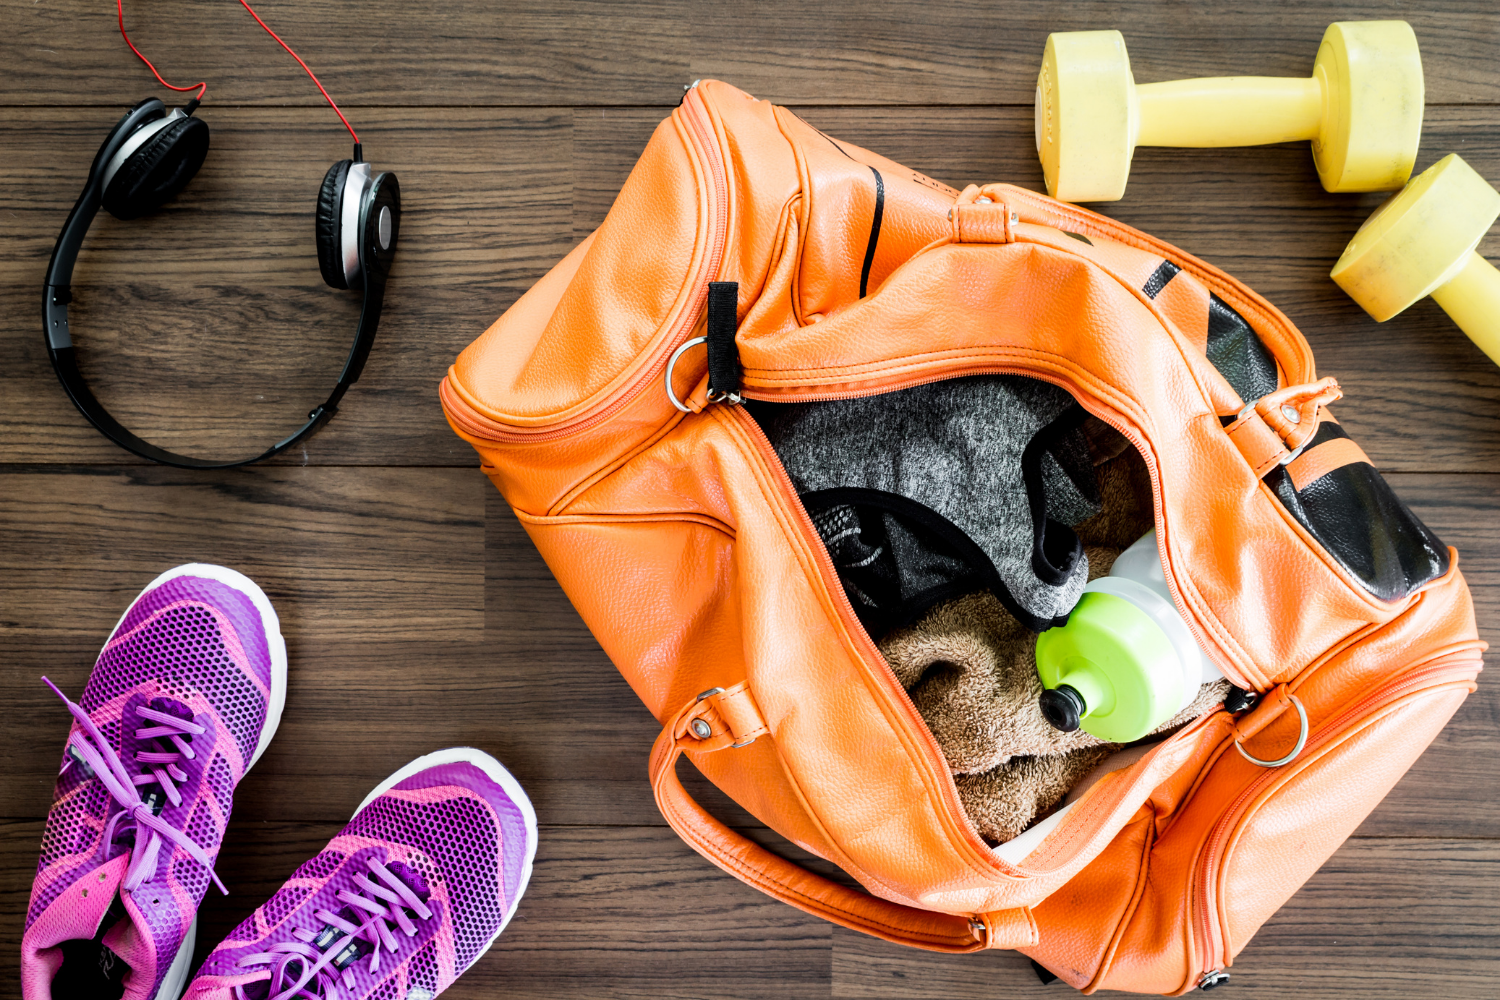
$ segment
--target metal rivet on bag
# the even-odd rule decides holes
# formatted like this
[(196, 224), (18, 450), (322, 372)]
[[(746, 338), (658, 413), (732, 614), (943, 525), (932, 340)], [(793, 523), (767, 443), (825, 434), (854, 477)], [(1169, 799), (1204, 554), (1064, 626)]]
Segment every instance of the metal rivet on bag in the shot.
[(982, 196), (976, 199), (976, 204), (989, 204), (993, 203), (991, 198), (987, 196)]
[(1294, 424), (1299, 424), (1301, 419), (1299, 410), (1294, 406), (1290, 404), (1285, 404), (1281, 409), (1282, 415), (1290, 422)]
[(700, 740), (709, 738), (712, 734), (712, 730), (710, 724), (705, 720), (700, 718), (692, 721), (690, 727), (694, 735)]

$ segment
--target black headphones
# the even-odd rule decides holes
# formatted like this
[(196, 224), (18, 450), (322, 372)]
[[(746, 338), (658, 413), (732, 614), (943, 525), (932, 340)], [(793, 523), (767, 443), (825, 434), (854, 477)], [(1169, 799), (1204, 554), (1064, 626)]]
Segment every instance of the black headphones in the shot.
[(159, 208), (184, 188), (203, 164), (209, 145), (209, 125), (193, 116), (199, 103), (196, 99), (169, 114), (160, 99), (147, 98), (130, 110), (110, 132), (94, 159), (88, 179), (57, 240), (45, 278), (43, 316), (45, 338), (53, 367), (72, 401), (97, 429), (128, 451), (160, 463), (187, 468), (230, 468), (269, 459), (315, 432), (336, 413), (339, 401), (360, 375), (374, 341), (381, 312), (386, 281), (399, 234), (401, 193), (394, 173), (372, 173), (356, 141), (353, 159), (338, 161), (328, 171), (319, 190), (316, 209), (316, 237), (320, 270), (325, 282), (333, 288), (362, 290), (363, 302), (356, 337), (336, 386), (325, 402), (311, 411), (304, 427), (255, 457), (223, 461), (195, 458), (170, 452), (144, 441), (117, 422), (96, 399), (78, 369), (67, 320), (72, 272), (85, 236), (101, 206), (120, 220), (134, 220)]

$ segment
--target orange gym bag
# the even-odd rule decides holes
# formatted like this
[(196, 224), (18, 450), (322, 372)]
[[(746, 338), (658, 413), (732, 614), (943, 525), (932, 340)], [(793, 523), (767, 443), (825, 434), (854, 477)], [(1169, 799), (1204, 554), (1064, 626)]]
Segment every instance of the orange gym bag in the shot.
[[(664, 727), (650, 758), (650, 779), (664, 817), (700, 854), (747, 883), (810, 913), (890, 941), (940, 951), (1017, 948), (1075, 988), (1175, 993), (1215, 983), (1257, 929), (1359, 825), (1474, 689), (1482, 650), (1458, 559), (1407, 511), (1328, 412), (1338, 384), (1316, 376), (1308, 343), (1278, 310), (1212, 266), (1105, 217), (1007, 184), (956, 191), (879, 156), (822, 134), (792, 113), (717, 82), (702, 82), (657, 129), (605, 220), (460, 356), (439, 390), (451, 426), (470, 443), (607, 654)], [(1098, 783), (1018, 862), (999, 858), (969, 823), (938, 745), (855, 615), (817, 532), (746, 401), (844, 400), (984, 372), (1023, 375), (1056, 384), (1131, 442), (1149, 470), (1155, 524), (1171, 590), (1193, 633), (1244, 697), (1199, 718)], [(718, 786), (787, 839), (846, 870), (867, 892), (846, 888), (783, 860), (707, 815), (686, 793), (674, 769), (683, 754)]]

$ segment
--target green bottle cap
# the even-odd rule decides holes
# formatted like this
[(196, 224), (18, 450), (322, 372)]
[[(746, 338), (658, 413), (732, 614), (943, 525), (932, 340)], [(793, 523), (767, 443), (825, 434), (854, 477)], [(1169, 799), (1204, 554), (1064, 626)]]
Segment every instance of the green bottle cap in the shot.
[(1108, 742), (1127, 743), (1141, 738), (1175, 714), (1183, 702), (1182, 675), (1176, 651), (1165, 631), (1145, 612), (1127, 600), (1112, 594), (1090, 591), (1083, 594), (1065, 625), (1040, 633), (1036, 648), (1037, 668), (1045, 689), (1067, 686), (1081, 698), (1084, 708), (1078, 714), (1082, 729)]

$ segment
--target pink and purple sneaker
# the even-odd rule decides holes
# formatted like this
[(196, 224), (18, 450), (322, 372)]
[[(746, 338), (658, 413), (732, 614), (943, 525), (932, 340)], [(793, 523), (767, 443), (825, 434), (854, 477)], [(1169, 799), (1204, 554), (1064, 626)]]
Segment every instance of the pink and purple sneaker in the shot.
[(261, 589), (243, 575), (220, 566), (193, 564), (171, 569), (152, 582), (126, 610), (103, 648), (77, 704), (48, 682), (74, 717), (56, 785), (22, 937), (21, 977), (24, 1000), (69, 1000), (78, 996), (111, 1000), (178, 1000), (189, 970), (195, 941), (197, 908), (210, 881), (220, 885), (212, 869), (228, 823), (235, 786), (264, 751), (277, 727), (285, 699), (287, 659), (276, 613)]
[(494, 943), (510, 919), (529, 880), (537, 842), (536, 818), (528, 798), (511, 774), (491, 756), (473, 748), (455, 748), (423, 756), (402, 768), (371, 791), (344, 829), (320, 853), (299, 867), (285, 884), (210, 954), (186, 993), (187, 1000), (431, 1000), (474, 964)]

